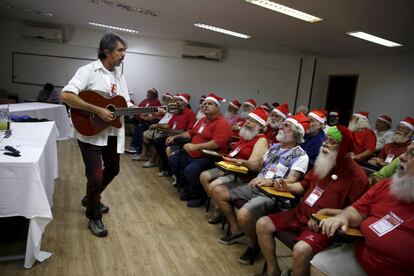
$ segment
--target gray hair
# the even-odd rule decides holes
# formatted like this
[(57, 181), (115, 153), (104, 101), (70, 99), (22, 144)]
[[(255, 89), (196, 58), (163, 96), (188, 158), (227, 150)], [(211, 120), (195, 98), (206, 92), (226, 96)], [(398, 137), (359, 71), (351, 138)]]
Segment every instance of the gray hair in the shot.
[(107, 55), (106, 56), (105, 50), (107, 50), (111, 52), (115, 50), (116, 47), (118, 42), (122, 43), (127, 48), (127, 44), (124, 39), (123, 39), (118, 35), (114, 33), (107, 33), (102, 37), (99, 45), (98, 54), (98, 59), (101, 59), (99, 60), (105, 59)]

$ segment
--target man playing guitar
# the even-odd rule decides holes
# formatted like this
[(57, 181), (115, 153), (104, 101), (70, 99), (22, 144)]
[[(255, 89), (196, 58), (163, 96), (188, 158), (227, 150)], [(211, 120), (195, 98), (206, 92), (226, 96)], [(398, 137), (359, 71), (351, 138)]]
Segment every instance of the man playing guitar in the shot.
[[(115, 113), (106, 108), (101, 107), (85, 100), (80, 97), (79, 93), (84, 90), (92, 90), (107, 98), (115, 96), (124, 98), (128, 107), (134, 106), (130, 101), (126, 83), (124, 77), (118, 67), (124, 59), (127, 46), (126, 42), (116, 34), (108, 33), (103, 36), (100, 42), (98, 53), (98, 60), (79, 68), (74, 76), (62, 90), (61, 101), (67, 104), (72, 108), (98, 116), (103, 122), (107, 123), (115, 119)], [(102, 213), (107, 213), (110, 208), (100, 202), (101, 194), (107, 186), (119, 172), (119, 165), (120, 155), (124, 150), (125, 133), (123, 123), (123, 116), (120, 117), (122, 125), (118, 128), (110, 126), (102, 130), (99, 134), (92, 136), (81, 135), (75, 126), (73, 136), (77, 139), (82, 155), (86, 170), (87, 186), (86, 196), (82, 199), (81, 203), (86, 209), (86, 216), (89, 220), (88, 227), (94, 235), (101, 237), (106, 237), (108, 232), (102, 221)]]

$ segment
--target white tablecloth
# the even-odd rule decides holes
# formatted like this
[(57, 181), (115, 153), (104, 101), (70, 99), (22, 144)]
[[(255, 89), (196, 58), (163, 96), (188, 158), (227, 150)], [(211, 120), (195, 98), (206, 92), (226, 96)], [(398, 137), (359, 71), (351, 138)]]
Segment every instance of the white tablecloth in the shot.
[[(9, 107), (9, 111), (11, 115), (16, 115), (20, 116), (27, 115), (31, 117), (40, 119), (45, 118), (52, 121), (55, 121), (57, 128), (59, 132), (59, 140), (70, 138), (72, 134), (71, 124), (68, 115), (67, 111), (65, 106), (60, 104), (55, 104), (35, 102), (24, 103), (10, 104)], [(0, 105), (0, 108), (4, 108), (8, 106), (8, 105)]]
[(29, 268), (34, 264), (36, 260), (42, 261), (51, 256), (51, 253), (40, 251), (42, 235), (47, 225), (52, 219), (52, 214), (51, 210), (53, 203), (54, 179), (58, 178), (57, 138), (58, 132), (54, 122), (44, 122), (40, 123), (11, 123), (12, 135), (6, 139), (2, 139), (3, 135), (0, 135), (0, 149), (4, 149), (6, 145), (12, 146), (21, 152), (21, 157), (15, 157), (4, 155), (4, 151), (0, 151), (0, 217), (23, 216), (30, 219), (26, 249), (24, 267)]

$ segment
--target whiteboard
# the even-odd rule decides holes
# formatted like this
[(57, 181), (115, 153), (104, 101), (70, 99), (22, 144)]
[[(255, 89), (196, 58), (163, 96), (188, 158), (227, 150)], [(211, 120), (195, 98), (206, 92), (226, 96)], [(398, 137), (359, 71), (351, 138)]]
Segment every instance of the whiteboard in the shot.
[(95, 60), (93, 59), (59, 56), (35, 54), (31, 53), (13, 52), (12, 55), (12, 82), (21, 84), (38, 85), (42, 86), (46, 83), (51, 83), (56, 87), (64, 87), (73, 76), (77, 70), (79, 68)]

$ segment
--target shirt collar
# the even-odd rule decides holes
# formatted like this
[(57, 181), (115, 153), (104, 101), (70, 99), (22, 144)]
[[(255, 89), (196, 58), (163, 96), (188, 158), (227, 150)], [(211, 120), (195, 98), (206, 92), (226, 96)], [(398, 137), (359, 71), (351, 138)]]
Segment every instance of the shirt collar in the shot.
[[(93, 64), (93, 69), (96, 70), (100, 69), (103, 70), (107, 70), (103, 65), (101, 60), (97, 59), (99, 60), (96, 60)], [(121, 74), (120, 70), (116, 67), (114, 69), (116, 77), (118, 78)]]

